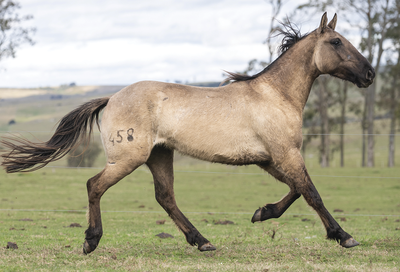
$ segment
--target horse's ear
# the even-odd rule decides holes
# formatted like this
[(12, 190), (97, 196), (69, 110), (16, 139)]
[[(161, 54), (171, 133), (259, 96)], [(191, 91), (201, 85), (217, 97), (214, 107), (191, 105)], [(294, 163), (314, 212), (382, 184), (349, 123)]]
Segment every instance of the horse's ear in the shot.
[(329, 22), (328, 27), (332, 29), (333, 30), (335, 30), (336, 25), (337, 21), (337, 17), (336, 12), (335, 14), (331, 21)]
[(321, 20), (320, 25), (317, 32), (320, 34), (321, 33), (323, 33), (325, 28), (326, 28), (327, 24), (327, 12), (325, 12), (322, 17)]

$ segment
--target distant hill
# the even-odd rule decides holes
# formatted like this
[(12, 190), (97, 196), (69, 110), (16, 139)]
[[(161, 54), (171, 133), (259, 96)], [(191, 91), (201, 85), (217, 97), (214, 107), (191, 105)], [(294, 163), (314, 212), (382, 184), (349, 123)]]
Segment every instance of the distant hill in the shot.
[(63, 96), (79, 95), (83, 95), (91, 93), (104, 93), (115, 92), (123, 88), (125, 86), (61, 86), (59, 87), (31, 88), (0, 88), (0, 99), (19, 99), (29, 97), (33, 97), (37, 96), (59, 98)]
[[(66, 96), (82, 95), (89, 96), (93, 96), (106, 94), (108, 95), (117, 92), (126, 86), (122, 85), (106, 86), (75, 86), (65, 85), (57, 87), (31, 88), (0, 88), (0, 100), (11, 99), (21, 99), (25, 98), (34, 99), (47, 99), (58, 100), (62, 99)], [(220, 84), (220, 82), (202, 82), (198, 83), (190, 83), (186, 85), (202, 87), (218, 87)]]

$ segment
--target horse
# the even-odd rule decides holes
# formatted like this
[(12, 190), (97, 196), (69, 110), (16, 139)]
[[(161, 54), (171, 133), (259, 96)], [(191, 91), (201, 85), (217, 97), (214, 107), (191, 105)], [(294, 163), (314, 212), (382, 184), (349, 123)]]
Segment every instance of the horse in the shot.
[[(325, 207), (322, 200), (309, 175), (300, 152), (302, 144), (302, 114), (314, 80), (324, 73), (353, 83), (360, 88), (366, 88), (373, 82), (375, 72), (371, 65), (352, 44), (335, 30), (337, 19), (336, 13), (329, 23), (325, 12), (317, 29), (304, 35), (290, 24), (281, 30), (283, 37), (279, 57), (262, 71), (252, 76), (230, 73), (228, 77), (230, 83), (216, 88), (197, 87), (151, 81), (138, 82), (124, 88), (110, 97), (94, 99), (73, 110), (62, 118), (54, 134), (46, 143), (35, 143), (19, 137), (6, 137), (0, 142), (9, 150), (2, 155), (2, 165), (7, 173), (33, 171), (61, 158), (84, 141), (88, 141), (96, 122), (99, 129), (107, 160), (104, 169), (87, 181), (88, 207), (88, 224), (82, 250), (86, 255), (96, 249), (103, 234), (100, 205), (101, 198), (108, 189), (140, 166), (146, 164), (153, 175), (156, 199), (184, 235), (188, 243), (202, 251), (211, 251), (217, 248), (199, 232), (178, 208), (174, 195), (173, 150), (204, 161), (233, 165), (246, 165), (255, 164), (289, 187), (289, 193), (280, 200), (257, 209), (251, 219), (252, 223), (280, 217), (301, 195), (319, 215), (327, 233), (327, 239), (336, 240), (342, 247), (349, 248), (360, 245), (353, 237), (342, 229)], [(99, 113), (104, 111), (99, 125)]]

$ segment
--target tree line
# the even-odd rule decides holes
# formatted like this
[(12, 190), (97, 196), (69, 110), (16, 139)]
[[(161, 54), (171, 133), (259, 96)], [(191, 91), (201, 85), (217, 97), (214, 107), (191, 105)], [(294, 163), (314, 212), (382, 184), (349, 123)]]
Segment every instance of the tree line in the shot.
[[(309, 99), (303, 114), (303, 121), (306, 132), (303, 139), (303, 153), (312, 139), (316, 137), (320, 137), (319, 150), (320, 165), (327, 168), (330, 164), (330, 155), (332, 150), (330, 138), (332, 127), (339, 127), (340, 141), (339, 139), (340, 166), (345, 166), (344, 149), (345, 142), (344, 137), (348, 112), (359, 117), (361, 128), (361, 167), (375, 167), (375, 138), (374, 127), (377, 108), (387, 112), (387, 116), (390, 120), (388, 156), (387, 166), (393, 167), (395, 163), (395, 139), (397, 127), (397, 122), (400, 118), (399, 98), (400, 94), (400, 0), (311, 0), (307, 3), (294, 8), (291, 14), (283, 16), (281, 13), (283, 5), (290, 3), (290, 1), (274, 0), (268, 0), (271, 10), (269, 31), (265, 43), (270, 54), (269, 60), (251, 60), (243, 73), (248, 74), (254, 73), (265, 67), (272, 62), (274, 53), (275, 33), (281, 27), (279, 21), (286, 22), (300, 20), (299, 18), (319, 18), (320, 14), (330, 8), (336, 10), (341, 19), (346, 22), (353, 30), (357, 30), (360, 40), (359, 44), (354, 44), (373, 66), (377, 75), (373, 84), (366, 89), (354, 89), (362, 98), (362, 103), (355, 103), (348, 100), (348, 91), (352, 88), (351, 84), (326, 76), (320, 76), (313, 85), (313, 98)], [(331, 108), (339, 109), (339, 114), (333, 115)]]

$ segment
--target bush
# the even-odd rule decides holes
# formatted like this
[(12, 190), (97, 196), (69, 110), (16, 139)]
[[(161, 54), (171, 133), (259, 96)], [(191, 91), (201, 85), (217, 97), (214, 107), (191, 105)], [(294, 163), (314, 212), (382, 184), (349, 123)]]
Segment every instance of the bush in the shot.
[(102, 149), (101, 149), (100, 145), (96, 142), (91, 142), (89, 146), (88, 147), (86, 143), (83, 143), (79, 146), (72, 152), (68, 155), (68, 166), (71, 167), (91, 167), (93, 166), (96, 159), (101, 152)]

